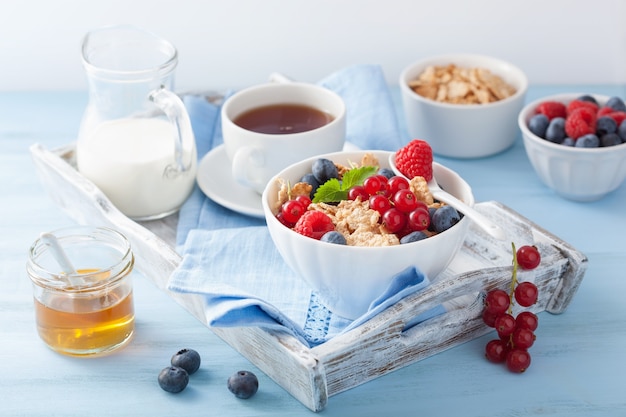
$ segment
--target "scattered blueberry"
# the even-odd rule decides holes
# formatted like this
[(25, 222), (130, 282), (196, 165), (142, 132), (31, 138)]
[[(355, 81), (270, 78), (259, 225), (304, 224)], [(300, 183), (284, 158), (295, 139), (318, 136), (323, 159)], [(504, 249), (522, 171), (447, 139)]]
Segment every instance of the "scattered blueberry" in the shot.
[(614, 110), (617, 111), (621, 111), (626, 112), (626, 105), (623, 100), (619, 97), (615, 96), (611, 97), (610, 97), (605, 106), (610, 107)]
[(187, 372), (182, 368), (175, 366), (170, 366), (165, 368), (159, 373), (158, 378), (158, 382), (161, 388), (166, 391), (172, 393), (178, 393), (185, 389), (188, 384), (189, 380), (189, 376)]
[(552, 119), (549, 124), (546, 130), (545, 135), (545, 139), (546, 139), (554, 143), (561, 143), (566, 136), (565, 127), (565, 119), (558, 117)]
[(603, 116), (598, 118), (596, 122), (596, 132), (598, 136), (602, 136), (608, 133), (613, 133), (617, 132), (617, 125), (616, 121), (612, 118), (607, 116)]
[(529, 120), (528, 125), (529, 130), (534, 134), (540, 137), (545, 137), (546, 131), (549, 124), (549, 120), (547, 116), (543, 114), (536, 114)]
[(590, 148), (592, 148), (599, 147), (600, 143), (599, 138), (594, 134), (587, 134), (582, 136), (576, 140), (575, 147)]
[(199, 369), (201, 362), (200, 356), (196, 350), (190, 349), (181, 349), (171, 357), (171, 365), (176, 366), (182, 368), (190, 375), (194, 373)]
[(453, 226), (460, 221), (460, 215), (454, 207), (447, 205), (441, 207), (436, 210), (432, 217), (432, 221), (434, 228), (437, 233), (440, 233), (448, 229)]
[(318, 182), (320, 184), (324, 184), (328, 180), (332, 178), (339, 178), (339, 176), (337, 168), (333, 162), (327, 159), (323, 158), (319, 158), (313, 163), (312, 168), (312, 173)]
[(579, 99), (577, 100), (590, 102), (595, 104), (598, 105), (598, 104), (597, 100), (593, 96), (586, 94), (579, 97), (577, 98)]
[(380, 170), (379, 168), (378, 174), (385, 176), (388, 180), (389, 179), (395, 176), (395, 174), (391, 169), (387, 168), (381, 168)]
[(425, 239), (428, 237), (424, 232), (420, 231), (414, 231), (404, 236), (400, 239), (400, 244), (404, 244), (414, 242)]
[(613, 146), (615, 146), (621, 144), (622, 142), (621, 138), (615, 133), (609, 133), (604, 135), (603, 135), (600, 140), (601, 144), (602, 147)]
[(228, 389), (238, 398), (243, 399), (247, 399), (253, 396), (257, 392), (259, 384), (256, 376), (254, 373), (247, 371), (239, 371), (228, 378), (227, 385)]
[(336, 231), (330, 231), (326, 233), (320, 238), (320, 241), (337, 244), (346, 245), (347, 243), (345, 238), (340, 232)]

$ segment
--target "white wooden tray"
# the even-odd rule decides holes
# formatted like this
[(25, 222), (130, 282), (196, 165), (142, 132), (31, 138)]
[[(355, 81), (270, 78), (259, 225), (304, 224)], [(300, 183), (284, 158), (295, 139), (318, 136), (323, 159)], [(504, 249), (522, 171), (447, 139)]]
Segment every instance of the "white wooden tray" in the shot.
[[(496, 241), (472, 226), (469, 236), (450, 266), (427, 289), (402, 300), (363, 325), (314, 348), (307, 348), (290, 334), (251, 327), (231, 328), (210, 328), (213, 332), (248, 359), (313, 412), (322, 410), (331, 396), (475, 338), (493, 330), (484, 325), (481, 318), (482, 296), (486, 290), (499, 287), (507, 290), (511, 277), (511, 242)], [(158, 221), (136, 223), (118, 211), (97, 187), (79, 174), (75, 168), (73, 143), (51, 152), (36, 144), (30, 150), (38, 173), (51, 198), (78, 223), (109, 226), (119, 230), (131, 241), (136, 257), (136, 267), (165, 292), (168, 278), (181, 260), (174, 248), (177, 215)], [(557, 314), (565, 310), (578, 289), (587, 267), (587, 257), (574, 248), (500, 203), (491, 201), (477, 204), (476, 208), (508, 231), (516, 240), (525, 239), (541, 247), (542, 262), (535, 272), (535, 281), (539, 288), (540, 297), (532, 311), (546, 311)], [(169, 292), (171, 296), (199, 320), (206, 325), (200, 296)], [(418, 325), (406, 328), (415, 316), (441, 303), (451, 307), (450, 311)]]

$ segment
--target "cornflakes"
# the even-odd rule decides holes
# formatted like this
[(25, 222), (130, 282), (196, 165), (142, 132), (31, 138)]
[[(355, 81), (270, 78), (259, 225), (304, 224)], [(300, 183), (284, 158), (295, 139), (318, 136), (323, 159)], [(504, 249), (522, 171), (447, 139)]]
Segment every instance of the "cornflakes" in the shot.
[(500, 77), (483, 68), (469, 68), (459, 67), (453, 64), (445, 66), (429, 66), (422, 72), (416, 80), (412, 80), (407, 84), (418, 94), (426, 98), (440, 102), (455, 104), (484, 104), (502, 100), (515, 94), (516, 89), (507, 83)]

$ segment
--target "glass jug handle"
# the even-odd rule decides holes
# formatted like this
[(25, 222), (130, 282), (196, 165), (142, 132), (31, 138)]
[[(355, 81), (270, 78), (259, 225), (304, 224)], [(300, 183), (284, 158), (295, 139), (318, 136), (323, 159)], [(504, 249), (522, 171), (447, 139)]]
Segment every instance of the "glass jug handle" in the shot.
[[(195, 155), (193, 151), (195, 147), (195, 139), (191, 125), (190, 119), (182, 101), (177, 95), (163, 87), (152, 91), (149, 95), (149, 99), (164, 112), (174, 127), (176, 132), (175, 149), (175, 155), (176, 167), (168, 166), (166, 175), (177, 175), (191, 169)], [(188, 160), (185, 160), (185, 155), (188, 155)]]

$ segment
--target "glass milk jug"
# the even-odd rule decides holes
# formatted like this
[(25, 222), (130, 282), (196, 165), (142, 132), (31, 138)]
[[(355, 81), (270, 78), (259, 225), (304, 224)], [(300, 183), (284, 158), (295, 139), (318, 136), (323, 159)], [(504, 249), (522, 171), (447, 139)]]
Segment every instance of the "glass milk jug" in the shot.
[(89, 87), (89, 101), (81, 123), (76, 150), (77, 167), (80, 173), (98, 186), (116, 207), (127, 216), (135, 220), (146, 220), (164, 217), (177, 211), (192, 191), (195, 179), (197, 160), (195, 140), (188, 115), (182, 101), (173, 93), (174, 73), (177, 62), (177, 51), (173, 45), (149, 32), (132, 26), (123, 25), (102, 28), (88, 33), (83, 40), (82, 57)]

